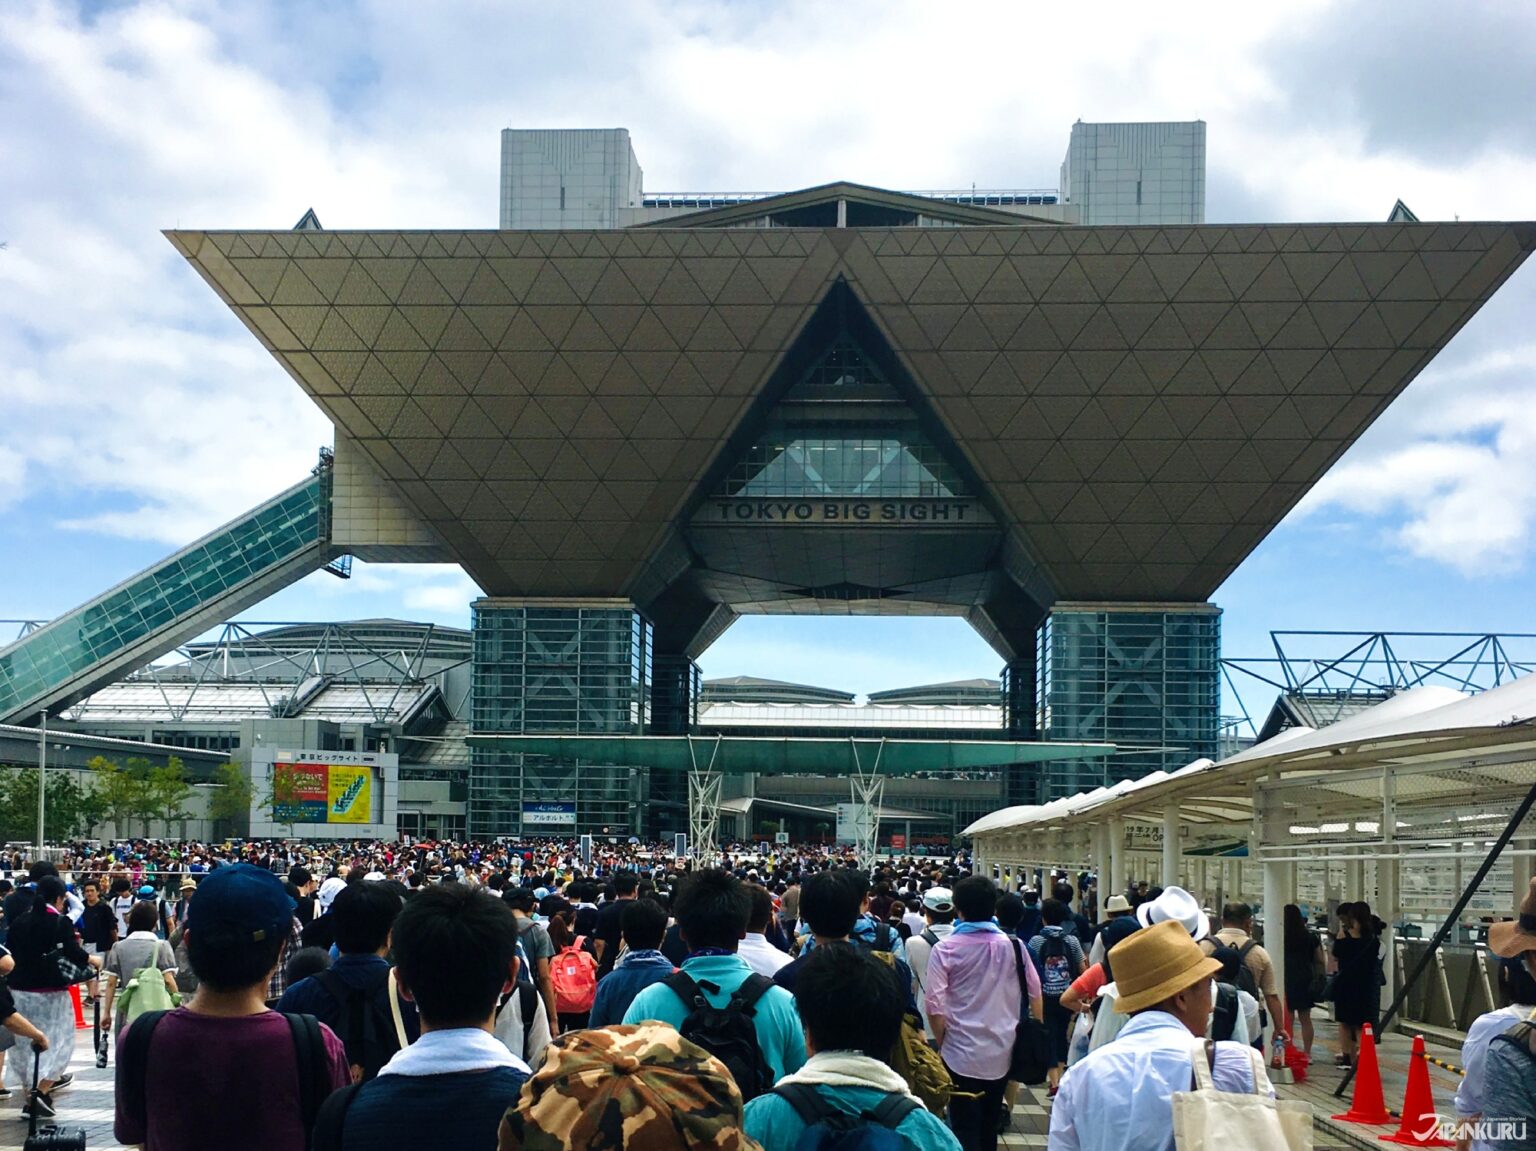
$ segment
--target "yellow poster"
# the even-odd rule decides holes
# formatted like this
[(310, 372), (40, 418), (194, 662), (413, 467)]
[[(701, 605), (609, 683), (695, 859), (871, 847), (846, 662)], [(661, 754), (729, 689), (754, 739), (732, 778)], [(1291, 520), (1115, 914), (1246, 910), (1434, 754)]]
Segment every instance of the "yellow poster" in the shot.
[(366, 824), (370, 822), (371, 802), (371, 769), (367, 767), (329, 765), (327, 823), (343, 823)]

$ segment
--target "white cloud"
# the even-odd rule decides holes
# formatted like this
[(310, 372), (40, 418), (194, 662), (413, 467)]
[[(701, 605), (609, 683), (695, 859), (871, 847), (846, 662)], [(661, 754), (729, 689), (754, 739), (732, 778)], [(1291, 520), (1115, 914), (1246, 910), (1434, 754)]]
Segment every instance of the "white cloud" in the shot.
[(1379, 519), (1387, 545), (1472, 575), (1518, 571), (1529, 557), (1536, 516), (1536, 426), (1530, 415), (1536, 408), (1536, 345), (1512, 347), (1459, 366), (1437, 367), (1414, 385), (1382, 428), (1375, 429), (1313, 489), (1299, 510), (1301, 516), (1321, 516), (1330, 511)]
[(0, 446), (0, 511), (17, 501), (21, 495), (26, 467), (26, 460), (16, 451)]
[[(330, 227), (494, 225), (499, 127), (628, 125), (652, 189), (786, 189), (840, 177), (899, 187), (1052, 185), (1073, 119), (1207, 119), (1212, 219), (1380, 219), (1399, 195), (1425, 217), (1517, 218), (1528, 213), (1536, 162), (1529, 143), (1526, 45), (1536, 14), (1517, 7), (1479, 16), (1478, 35), (1449, 36), (1439, 59), (1419, 20), (1372, 22), (1374, 79), (1324, 103), (1306, 63), (1362, 22), (1362, 7), (1348, 4), (1196, 5), (1170, 21), (1166, 7), (1124, 8), (1085, 37), (1078, 11), (1001, 6), (980, 26), (933, 4), (780, 2), (770, 6), (688, 0), (591, 7), (467, 0), (452, 4), (254, 5), (222, 0), (160, 0), (83, 8), (58, 0), (12, 0), (0, 10), (0, 193), (5, 209), (0, 275), (0, 513), (39, 497), (76, 531), (182, 544), (301, 478), (331, 432), (322, 416), (160, 235), (163, 227), (288, 226), (310, 205)], [(1507, 348), (1529, 324), (1529, 307), (1480, 318), (1346, 459), (1305, 506), (1366, 519), (1395, 550), (1460, 567), (1523, 564), (1532, 530), (1529, 355), (1502, 374), (1464, 370), (1469, 349)], [(1467, 78), (1478, 98), (1436, 102), (1435, 140), (1456, 142), (1456, 152), (1414, 147), (1413, 121), (1396, 114), (1420, 77), (1391, 66), (1397, 36), (1421, 58)], [(464, 588), (434, 575), (399, 591), (405, 607), (445, 605)]]

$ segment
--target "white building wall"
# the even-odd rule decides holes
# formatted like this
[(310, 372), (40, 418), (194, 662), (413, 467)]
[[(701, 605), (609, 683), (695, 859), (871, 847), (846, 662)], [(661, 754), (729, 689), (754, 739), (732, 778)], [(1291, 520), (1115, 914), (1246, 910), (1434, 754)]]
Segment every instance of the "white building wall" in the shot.
[(1078, 222), (1089, 225), (1200, 224), (1205, 221), (1206, 127), (1204, 121), (1155, 123), (1087, 123), (1080, 121), (1073, 125), (1068, 151), (1061, 168), (1061, 196), (1077, 209)]
[(632, 147), (628, 129), (503, 130), (500, 211), (501, 229), (594, 229), (619, 227), (628, 222), (620, 213), (641, 206), (642, 172)]

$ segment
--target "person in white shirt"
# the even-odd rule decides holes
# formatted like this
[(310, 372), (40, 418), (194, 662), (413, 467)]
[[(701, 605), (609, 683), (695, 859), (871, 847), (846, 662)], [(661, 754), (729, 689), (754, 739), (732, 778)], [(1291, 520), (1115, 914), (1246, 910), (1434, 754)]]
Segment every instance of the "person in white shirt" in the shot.
[(506, 997), (496, 1016), (493, 1035), (505, 1045), (509, 1051), (534, 1070), (539, 1066), (552, 1039), (548, 1016), (542, 997), (533, 984), (519, 981), (514, 973), (514, 987)]
[(907, 926), (911, 935), (916, 936), (920, 934), (928, 924), (924, 916), (918, 907), (915, 895), (911, 902), (907, 903), (907, 908), (902, 918), (902, 922)]
[[(1489, 1049), (1493, 1040), (1525, 1019), (1536, 1018), (1536, 980), (1531, 972), (1536, 963), (1528, 964), (1522, 960), (1527, 951), (1536, 951), (1536, 880), (1533, 880), (1514, 921), (1497, 924), (1489, 937), (1489, 951), (1505, 960), (1498, 973), (1501, 995), (1511, 1001), (1508, 1006), (1481, 1015), (1470, 1024), (1463, 1044), (1461, 1061), (1465, 1074), (1454, 1096), (1456, 1116), (1464, 1122), (1485, 1117)], [(1483, 1138), (1470, 1139), (1470, 1151), (1493, 1151), (1495, 1144)], [(1506, 1118), (1495, 1113), (1490, 1119)]]
[(791, 956), (770, 944), (766, 938), (766, 930), (774, 913), (772, 897), (765, 888), (749, 883), (747, 890), (751, 898), (751, 913), (746, 934), (738, 946), (737, 954), (755, 972), (771, 979), (779, 970), (791, 962)]
[(952, 892), (949, 888), (933, 887), (923, 895), (923, 926), (911, 936), (906, 945), (908, 963), (913, 975), (913, 989), (925, 1029), (931, 1039), (933, 1035), (928, 1018), (925, 997), (928, 962), (933, 948), (939, 941), (952, 933), (955, 914)]
[[(1092, 1052), (1070, 1068), (1061, 1080), (1050, 1118), (1048, 1145), (1049, 1151), (1174, 1151), (1172, 1095), (1190, 1089), (1195, 1054), (1206, 1055), (1195, 1043), (1207, 1030), (1214, 1002), (1212, 977), (1221, 965), (1204, 955), (1183, 924), (1166, 920), (1127, 937), (1115, 947), (1113, 963), (1119, 995), (1114, 1008), (1131, 1019), (1112, 1043)], [(1232, 1042), (1217, 1042), (1211, 1050), (1213, 1086), (1221, 1092), (1274, 1094), (1261, 1060), (1252, 1049)]]

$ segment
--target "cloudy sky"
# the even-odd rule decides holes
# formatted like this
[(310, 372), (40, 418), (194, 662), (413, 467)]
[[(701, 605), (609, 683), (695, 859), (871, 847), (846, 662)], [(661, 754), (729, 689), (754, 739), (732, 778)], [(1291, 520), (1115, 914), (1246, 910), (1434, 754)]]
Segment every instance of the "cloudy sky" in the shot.
[[(564, 5), (510, 2), (75, 3), (4, 0), (0, 13), (0, 619), (53, 616), (301, 478), (330, 436), (329, 424), (162, 237), (164, 227), (289, 227), (311, 205), (327, 227), (495, 227), (500, 128), (627, 126), (652, 190), (784, 190), (844, 178), (895, 188), (1053, 186), (1073, 120), (1207, 120), (1209, 221), (1382, 220), (1399, 196), (1424, 220), (1536, 218), (1536, 8), (1520, 3), (1125, 5), (1112, 20), (1087, 22), (1067, 6), (994, 5), (984, 11), (923, 3), (694, 2)], [(1530, 630), (1536, 471), (1536, 268), (1523, 269), (1220, 591), (1227, 655), (1261, 653), (1270, 629)], [(997, 672), (998, 659), (965, 625), (951, 621), (755, 621), (741, 621), (705, 656), (704, 673), (795, 677), (862, 690)], [(350, 584), (319, 573), (247, 614), (265, 620), (395, 615), (464, 625), (474, 586), (458, 569), (359, 565)]]

